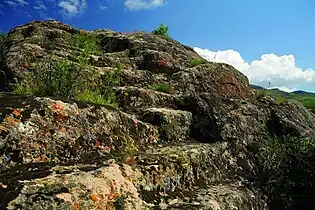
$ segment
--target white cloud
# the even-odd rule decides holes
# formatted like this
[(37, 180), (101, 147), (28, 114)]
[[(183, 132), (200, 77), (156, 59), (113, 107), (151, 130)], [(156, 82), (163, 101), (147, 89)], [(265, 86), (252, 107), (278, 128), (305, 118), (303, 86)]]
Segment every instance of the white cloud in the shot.
[(63, 8), (60, 11), (60, 12), (63, 16), (71, 18), (71, 17), (78, 16), (84, 13), (87, 6), (86, 0), (61, 0), (59, 3), (59, 7)]
[(35, 4), (34, 9), (39, 10), (46, 10), (46, 8), (43, 2), (41, 1), (36, 1), (36, 6)]
[(6, 4), (12, 7), (17, 7), (18, 5), (16, 2), (12, 1), (4, 1)]
[(109, 9), (108, 8), (108, 7), (103, 5), (100, 5), (100, 9), (103, 10)]
[(245, 62), (239, 52), (232, 50), (217, 51), (217, 52), (206, 49), (195, 47), (194, 50), (201, 56), (210, 61), (221, 62), (227, 63), (232, 65), (244, 74), (249, 78), (251, 84), (259, 85), (268, 89), (269, 81), (272, 88), (278, 88), (285, 91), (293, 91), (299, 89), (307, 89), (311, 86), (315, 86), (315, 70), (309, 69), (304, 70), (296, 66), (295, 61), (294, 55), (283, 55), (279, 56), (274, 54), (263, 54), (259, 60), (255, 60), (250, 63)]
[(23, 0), (14, 0), (17, 2), (22, 6), (30, 4), (26, 1), (24, 0)]
[(7, 3), (6, 4), (12, 7), (22, 6), (30, 4), (26, 1), (24, 0), (7, 0), (3, 2)]
[(126, 8), (132, 11), (140, 10), (145, 9), (151, 9), (160, 7), (166, 4), (166, 0), (125, 0), (124, 4)]

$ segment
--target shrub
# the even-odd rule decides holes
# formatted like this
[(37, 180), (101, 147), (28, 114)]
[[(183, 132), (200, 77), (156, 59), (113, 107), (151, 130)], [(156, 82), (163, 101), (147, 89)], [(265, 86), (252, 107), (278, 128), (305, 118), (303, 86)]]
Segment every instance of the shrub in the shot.
[(12, 84), (13, 92), (20, 94), (31, 94), (41, 96), (49, 96), (75, 99), (100, 104), (106, 104), (114, 106), (117, 106), (115, 93), (112, 87), (120, 84), (120, 77), (123, 67), (121, 64), (117, 64), (117, 68), (114, 70), (109, 72), (103, 76), (91, 68), (89, 61), (90, 55), (92, 53), (100, 53), (100, 47), (96, 36), (88, 33), (77, 33), (79, 34), (69, 35), (65, 38), (67, 42), (76, 49), (71, 55), (72, 61), (66, 60), (65, 59), (56, 61), (53, 55), (49, 59), (29, 65), (22, 80), (13, 85)]
[(84, 101), (93, 103), (97, 104), (108, 105), (114, 104), (116, 107), (116, 105), (110, 97), (110, 99), (101, 94), (101, 91), (97, 89), (97, 90), (94, 91), (90, 90), (86, 90), (82, 93), (79, 93), (76, 97), (76, 99), (80, 101)]
[(56, 60), (53, 55), (48, 59), (39, 62), (33, 63), (28, 67), (22, 80), (11, 86), (14, 92), (18, 94), (30, 94), (40, 96), (47, 96), (67, 98), (101, 104), (106, 104), (114, 106), (117, 106), (115, 93), (112, 87), (120, 83), (120, 76), (123, 66), (118, 64), (116, 70), (111, 71), (103, 77), (99, 73), (92, 69), (89, 63), (89, 53), (97, 51), (97, 45), (94, 38), (87, 35), (78, 35), (71, 36), (72, 44), (84, 50), (73, 53), (74, 61), (65, 60)]
[(268, 90), (263, 89), (261, 90), (255, 90), (255, 96), (256, 100), (258, 100), (263, 98), (267, 96), (270, 96), (270, 94)]
[(169, 37), (168, 30), (169, 29), (168, 26), (163, 25), (165, 24), (160, 24), (156, 29), (152, 31), (152, 34), (159, 35), (167, 37)]
[(72, 35), (68, 35), (66, 38), (67, 42), (71, 44), (70, 45), (74, 47), (78, 50), (82, 52), (79, 53), (84, 53), (85, 55), (92, 54), (101, 54), (101, 50), (99, 41), (95, 35), (94, 34), (90, 34), (87, 32), (85, 33), (80, 33)]
[(190, 67), (193, 67), (199, 65), (204, 64), (208, 62), (206, 59), (202, 58), (198, 58), (190, 60)]
[(97, 74), (90, 69), (86, 69), (84, 64), (75, 63), (65, 60), (56, 61), (50, 60), (34, 63), (28, 68), (29, 72), (26, 72), (23, 79), (19, 82), (13, 86), (13, 92), (20, 94), (32, 94), (40, 96), (49, 96), (69, 98), (75, 98), (76, 94), (90, 88), (88, 82), (92, 77), (96, 77)]
[(280, 138), (275, 136), (266, 138), (263, 142), (263, 146), (261, 150), (257, 155), (258, 164), (259, 168), (258, 175), (260, 186), (266, 196), (267, 194), (270, 209), (308, 209), (308, 207), (315, 205), (315, 184), (315, 166), (314, 162), (315, 158), (315, 137), (303, 138), (289, 136)]
[(169, 94), (173, 92), (173, 89), (171, 85), (169, 84), (152, 84), (154, 85), (149, 85), (149, 88), (153, 90), (162, 92), (166, 93), (170, 93)]
[(10, 39), (6, 34), (0, 34), (0, 90), (6, 89), (7, 88), (7, 84), (6, 83), (8, 82), (6, 76), (5, 72), (3, 70), (5, 65), (3, 61), (7, 54), (9, 50), (10, 44), (11, 44)]
[(24, 79), (13, 86), (13, 92), (20, 94), (30, 94), (40, 96), (49, 96), (73, 99), (105, 105), (105, 104), (117, 107), (116, 96), (112, 86), (118, 85), (120, 81), (120, 74), (122, 70), (120, 67), (112, 71), (104, 77), (102, 78), (99, 73), (89, 68), (86, 69), (86, 65), (83, 65), (65, 60), (59, 61), (51, 61), (51, 60), (44, 63), (36, 63), (30, 67), (30, 71), (25, 75)]

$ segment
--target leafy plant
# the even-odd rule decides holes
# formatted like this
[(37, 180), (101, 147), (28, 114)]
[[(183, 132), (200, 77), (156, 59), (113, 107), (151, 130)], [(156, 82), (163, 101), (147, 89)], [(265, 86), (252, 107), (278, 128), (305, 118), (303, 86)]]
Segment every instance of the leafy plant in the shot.
[(315, 166), (314, 162), (315, 158), (315, 137), (301, 138), (289, 136), (280, 138), (281, 137), (272, 136), (274, 137), (268, 137), (262, 142), (263, 144), (262, 148), (256, 157), (257, 157), (259, 169), (258, 175), (260, 186), (265, 194), (268, 196), (270, 209), (304, 209), (315, 204), (315, 198), (313, 197), (315, 193), (314, 187), (315, 175)]
[(85, 55), (90, 54), (101, 54), (101, 50), (100, 46), (99, 41), (95, 35), (87, 32), (85, 33), (80, 33), (72, 35), (69, 35), (66, 39), (70, 44), (72, 46), (81, 51), (80, 53), (84, 53)]
[(268, 90), (263, 89), (261, 90), (255, 90), (255, 96), (256, 100), (259, 100), (267, 96), (270, 96), (270, 92), (269, 94)]
[(204, 64), (208, 62), (206, 59), (202, 58), (198, 58), (190, 60), (190, 67), (193, 67), (199, 65)]
[(166, 93), (170, 93), (169, 94), (173, 92), (173, 89), (171, 85), (169, 84), (164, 84), (160, 83), (162, 84), (157, 84), (149, 85), (149, 88), (153, 90), (162, 92)]
[(5, 34), (0, 34), (0, 90), (5, 89), (7, 85), (6, 86), (7, 81), (5, 80), (7, 80), (5, 72), (3, 71), (4, 67), (4, 62), (2, 62), (5, 58), (8, 52), (9, 52), (10, 44), (10, 38)]
[(119, 196), (115, 196), (115, 198), (114, 205), (116, 210), (125, 210), (126, 208), (126, 204), (128, 197), (129, 196), (123, 195)]
[(112, 98), (112, 97), (102, 95), (100, 90), (96, 89), (95, 91), (89, 90), (85, 90), (83, 93), (79, 93), (76, 97), (77, 100), (82, 101), (91, 102), (97, 104), (107, 105), (114, 104), (115, 107), (116, 105), (116, 104)]
[(160, 24), (156, 29), (152, 31), (152, 34), (159, 35), (167, 37), (169, 37), (168, 30), (169, 30), (168, 26), (163, 25), (165, 24)]
[(89, 63), (89, 59), (90, 53), (97, 52), (99, 49), (95, 37), (88, 34), (76, 34), (68, 37), (70, 41), (69, 42), (79, 50), (72, 54), (74, 59), (71, 61), (63, 59), (57, 61), (53, 54), (49, 59), (27, 65), (28, 72), (25, 72), (23, 79), (12, 86), (13, 92), (20, 94), (31, 94), (41, 96), (49, 96), (67, 98), (101, 104), (106, 104), (114, 106), (117, 106), (115, 93), (112, 87), (120, 83), (120, 77), (123, 67), (122, 65), (117, 65), (117, 69), (109, 72), (104, 78), (99, 73), (92, 69)]
[(30, 66), (28, 74), (26, 72), (24, 79), (13, 86), (14, 88), (14, 92), (20, 94), (32, 94), (40, 96), (50, 96), (70, 98), (74, 98), (78, 92), (83, 91), (87, 88), (85, 82), (88, 78), (95, 74), (90, 71), (85, 69), (83, 65), (78, 64), (64, 60), (58, 61), (46, 60), (48, 61), (35, 63)]

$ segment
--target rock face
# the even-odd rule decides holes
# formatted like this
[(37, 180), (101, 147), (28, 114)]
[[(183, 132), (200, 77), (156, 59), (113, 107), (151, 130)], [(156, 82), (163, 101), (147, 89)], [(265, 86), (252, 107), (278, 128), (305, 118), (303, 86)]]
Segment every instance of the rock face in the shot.
[[(246, 77), (229, 65), (221, 63), (208, 63), (192, 66), (191, 61), (200, 58), (192, 49), (173, 40), (158, 36), (141, 32), (131, 33), (120, 33), (104, 30), (85, 32), (55, 21), (35, 21), (11, 30), (9, 34), (10, 40), (8, 54), (0, 61), (7, 78), (1, 87), (8, 89), (4, 84), (12, 82), (14, 78), (21, 79), (27, 70), (25, 64), (48, 57), (52, 51), (61, 58), (67, 58), (72, 49), (64, 40), (65, 34), (91, 33), (96, 35), (102, 50), (101, 54), (90, 55), (90, 62), (94, 69), (105, 72), (114, 67), (118, 62), (124, 64), (120, 84), (114, 88), (119, 108), (84, 103), (72, 100), (30, 96), (21, 96), (6, 92), (0, 93), (0, 203), (2, 209), (222, 209), (267, 209), (267, 203), (261, 192), (250, 184), (251, 177), (255, 172), (255, 163), (252, 155), (261, 148), (260, 144), (265, 135), (307, 137), (315, 134), (315, 115), (294, 100), (280, 104), (268, 97), (258, 100), (254, 98)], [(165, 93), (147, 88), (154, 84), (170, 84), (172, 90)]]

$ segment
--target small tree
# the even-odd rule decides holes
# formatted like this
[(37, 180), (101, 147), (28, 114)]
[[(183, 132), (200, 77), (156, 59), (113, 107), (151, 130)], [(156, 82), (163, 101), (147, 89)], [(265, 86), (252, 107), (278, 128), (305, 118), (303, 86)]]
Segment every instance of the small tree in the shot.
[(160, 24), (156, 29), (152, 31), (152, 34), (166, 36), (164, 37), (169, 37), (168, 30), (169, 29), (168, 26), (163, 25), (165, 24)]

